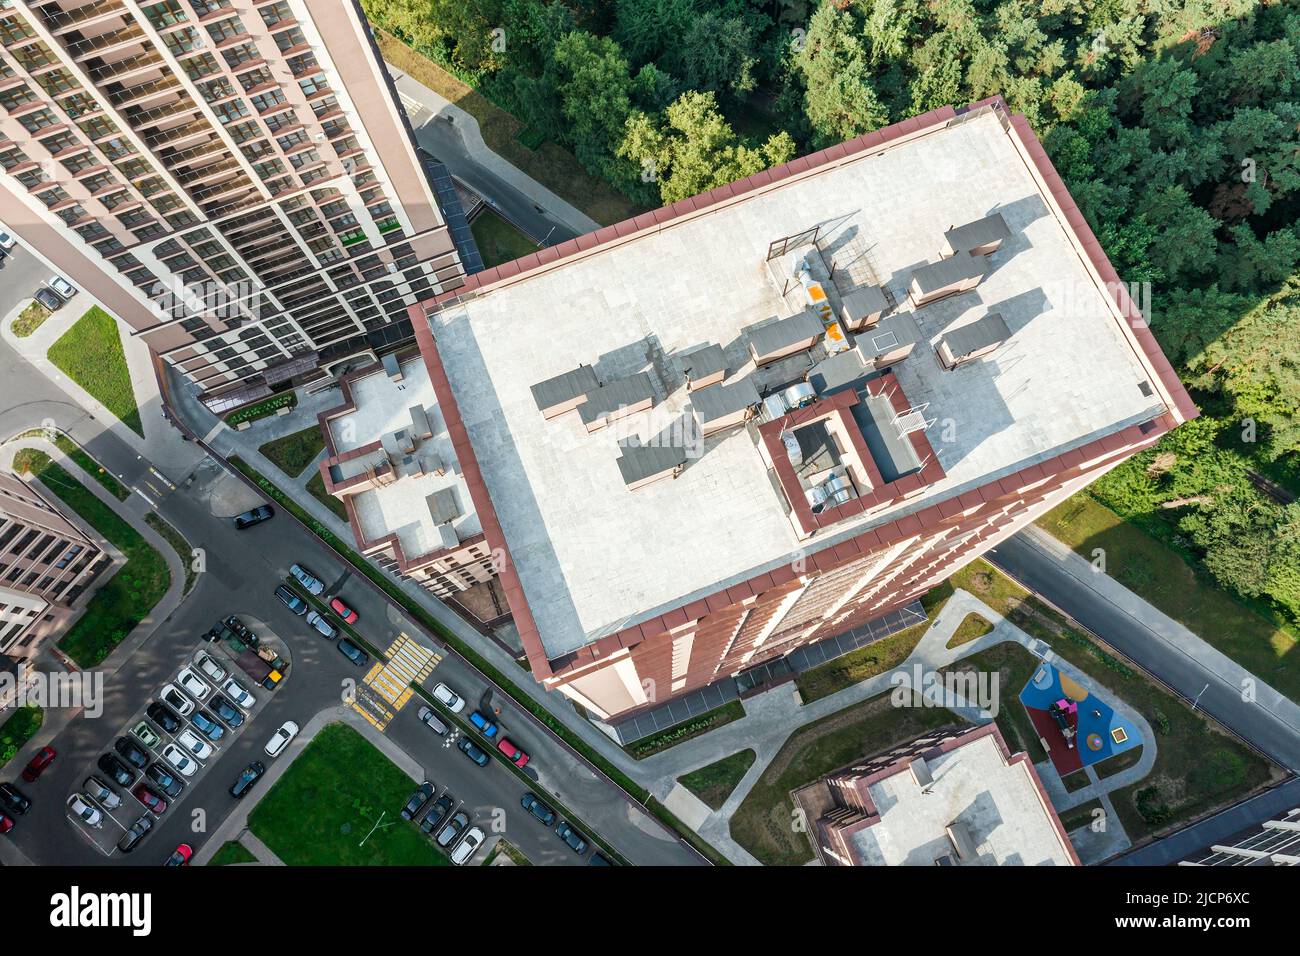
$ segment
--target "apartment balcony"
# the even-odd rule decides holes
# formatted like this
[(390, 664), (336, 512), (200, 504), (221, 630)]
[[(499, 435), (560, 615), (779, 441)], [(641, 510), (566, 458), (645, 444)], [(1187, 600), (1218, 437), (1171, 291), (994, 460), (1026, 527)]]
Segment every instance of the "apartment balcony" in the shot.
[(157, 96), (182, 92), (183, 88), (178, 80), (172, 74), (168, 76), (143, 83), (121, 90), (107, 93), (108, 99), (116, 108), (123, 109), (128, 106), (135, 105)]
[(208, 185), (187, 190), (195, 201), (200, 203), (219, 202), (251, 188), (248, 180), (241, 170), (235, 172), (223, 179)]
[(122, 0), (97, 0), (69, 10), (46, 14), (37, 12), (40, 18), (51, 33), (58, 35), (127, 14)]
[(123, 109), (123, 114), (132, 128), (137, 131), (143, 131), (169, 119), (181, 116), (192, 116), (201, 112), (200, 107), (188, 98), (182, 98), (170, 103), (156, 107)]
[(28, 85), (28, 80), (23, 75), (15, 74), (8, 76), (0, 77), (0, 91), (12, 89)]
[(133, 45), (140, 46), (142, 50), (148, 39), (143, 29), (136, 23), (131, 24), (105, 34), (67, 44), (67, 50), (74, 60), (80, 63), (97, 56), (101, 56), (118, 51)]
[(187, 170), (183, 176), (182, 183), (188, 188), (195, 187), (218, 180), (227, 173), (242, 170), (238, 161), (233, 158), (216, 162), (195, 170)]
[(180, 148), (180, 144), (211, 135), (211, 128), (205, 123), (196, 123), (192, 122), (151, 134), (145, 137), (146, 143), (154, 150), (161, 146), (171, 145)]
[(121, 80), (147, 72), (165, 67), (162, 56), (154, 48), (120, 61), (95, 67), (89, 67), (87, 71), (91, 79), (97, 86), (113, 80)]

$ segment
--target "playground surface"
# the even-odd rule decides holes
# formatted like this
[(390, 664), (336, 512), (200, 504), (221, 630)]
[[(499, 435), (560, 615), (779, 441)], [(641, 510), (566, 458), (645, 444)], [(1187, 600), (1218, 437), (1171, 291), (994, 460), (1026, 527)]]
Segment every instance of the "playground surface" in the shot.
[(1062, 776), (1096, 764), (1141, 744), (1141, 737), (1132, 723), (1121, 716), (1103, 699), (1093, 694), (1049, 663), (1043, 662), (1037, 669), (1019, 696), (1058, 773)]

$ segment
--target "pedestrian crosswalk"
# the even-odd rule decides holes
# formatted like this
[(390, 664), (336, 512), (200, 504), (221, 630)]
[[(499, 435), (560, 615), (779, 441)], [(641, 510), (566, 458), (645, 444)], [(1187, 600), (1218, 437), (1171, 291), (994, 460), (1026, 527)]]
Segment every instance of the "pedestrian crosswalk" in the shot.
[(352, 706), (378, 729), (383, 730), (396, 713), (404, 707), (413, 693), (412, 684), (423, 682), (442, 658), (441, 654), (424, 646), (403, 633), (385, 650), (385, 660), (374, 664), (364, 678)]

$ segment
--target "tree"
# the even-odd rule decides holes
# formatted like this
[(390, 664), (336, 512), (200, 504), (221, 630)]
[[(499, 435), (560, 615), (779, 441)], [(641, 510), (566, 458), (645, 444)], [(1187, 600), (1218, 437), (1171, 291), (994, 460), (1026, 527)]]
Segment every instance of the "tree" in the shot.
[(568, 125), (566, 136), (580, 162), (594, 172), (609, 172), (611, 160), (621, 138), (624, 125), (631, 111), (631, 79), (627, 62), (617, 44), (608, 38), (576, 31), (565, 35), (556, 45), (547, 68), (545, 79), (559, 94), (560, 110)]
[(875, 129), (888, 122), (888, 113), (872, 89), (867, 55), (856, 35), (856, 25), (851, 15), (838, 11), (832, 4), (823, 4), (814, 15), (802, 48), (795, 54), (792, 61), (805, 86), (805, 111), (814, 133), (814, 145), (820, 147), (837, 143)]
[(754, 48), (754, 35), (748, 23), (740, 17), (727, 17), (712, 11), (696, 17), (680, 43), (664, 57), (668, 70), (675, 75), (680, 75), (689, 88), (720, 93), (738, 99), (755, 88), (755, 80), (753, 72), (757, 59)]

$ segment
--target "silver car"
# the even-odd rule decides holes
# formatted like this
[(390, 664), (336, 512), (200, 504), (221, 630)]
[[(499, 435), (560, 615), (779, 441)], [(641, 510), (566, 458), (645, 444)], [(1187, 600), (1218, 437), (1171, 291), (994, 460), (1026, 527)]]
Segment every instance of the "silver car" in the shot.
[(70, 814), (89, 826), (96, 828), (102, 828), (103, 816), (100, 810), (89, 803), (88, 799), (78, 793), (72, 795), (66, 803)]
[(295, 580), (307, 591), (314, 596), (319, 595), (325, 590), (323, 582), (302, 566), (296, 563), (291, 566), (290, 573)]
[(83, 785), (86, 793), (106, 810), (113, 810), (120, 806), (122, 802), (120, 796), (98, 777), (92, 775), (87, 778)]
[(307, 623), (315, 629), (328, 640), (334, 640), (338, 634), (338, 630), (326, 619), (321, 615), (315, 611), (310, 611), (306, 616)]

